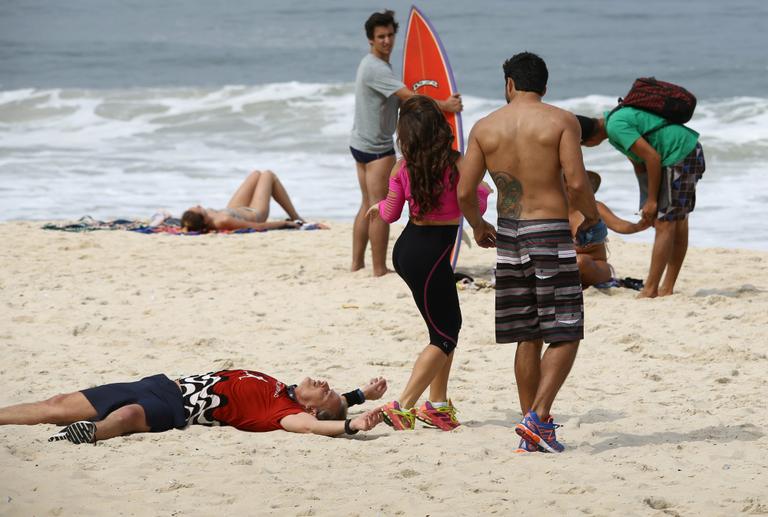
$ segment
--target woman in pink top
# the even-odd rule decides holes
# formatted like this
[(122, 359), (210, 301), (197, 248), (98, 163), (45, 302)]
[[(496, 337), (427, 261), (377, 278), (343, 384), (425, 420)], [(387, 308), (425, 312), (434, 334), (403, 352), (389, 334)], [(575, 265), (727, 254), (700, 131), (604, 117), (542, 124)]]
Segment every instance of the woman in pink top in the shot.
[[(459, 426), (455, 410), (447, 396), (447, 385), (462, 319), (453, 271), (449, 261), (461, 215), (456, 194), (460, 154), (452, 149), (453, 133), (434, 100), (424, 96), (415, 96), (402, 103), (398, 125), (398, 145), (404, 157), (397, 162), (390, 177), (387, 198), (372, 206), (368, 213), (372, 218), (378, 214), (388, 224), (398, 220), (406, 200), (409, 205), (409, 221), (393, 248), (394, 268), (410, 288), (417, 306), (427, 326), (430, 340), (416, 361), (410, 378), (399, 400), (390, 402), (383, 410), (385, 421), (397, 430), (413, 429), (417, 418), (427, 424), (447, 431)], [(478, 189), (481, 211), (485, 209), (490, 188), (486, 184)], [(417, 409), (413, 406), (429, 385), (430, 399)]]

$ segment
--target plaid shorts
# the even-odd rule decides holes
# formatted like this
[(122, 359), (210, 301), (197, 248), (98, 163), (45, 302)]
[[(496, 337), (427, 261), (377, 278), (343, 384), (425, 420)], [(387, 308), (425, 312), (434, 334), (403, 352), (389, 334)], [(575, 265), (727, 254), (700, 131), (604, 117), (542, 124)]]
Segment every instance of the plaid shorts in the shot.
[[(685, 219), (689, 213), (694, 210), (696, 197), (696, 184), (705, 171), (705, 161), (702, 147), (698, 142), (696, 147), (682, 160), (672, 165), (662, 167), (662, 175), (658, 201), (658, 219), (664, 221), (673, 221)], [(647, 195), (647, 174), (638, 175), (641, 193), (640, 208), (644, 205)]]

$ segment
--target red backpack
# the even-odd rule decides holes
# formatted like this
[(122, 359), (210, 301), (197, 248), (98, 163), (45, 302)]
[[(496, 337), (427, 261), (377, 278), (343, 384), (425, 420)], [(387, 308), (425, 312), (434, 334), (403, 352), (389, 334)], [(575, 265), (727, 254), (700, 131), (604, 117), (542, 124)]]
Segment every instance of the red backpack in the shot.
[(627, 95), (623, 98), (618, 99), (619, 104), (616, 109), (629, 106), (656, 114), (666, 119), (669, 123), (678, 124), (684, 124), (690, 120), (694, 112), (697, 101), (695, 96), (683, 87), (670, 83), (657, 80), (653, 77), (636, 79)]

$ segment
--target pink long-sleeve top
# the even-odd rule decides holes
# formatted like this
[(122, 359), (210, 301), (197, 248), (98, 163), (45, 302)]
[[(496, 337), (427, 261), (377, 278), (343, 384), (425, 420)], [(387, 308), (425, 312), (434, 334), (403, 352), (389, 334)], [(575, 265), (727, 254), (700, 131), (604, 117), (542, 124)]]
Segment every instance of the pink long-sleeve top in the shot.
[[(409, 204), (409, 215), (415, 219), (419, 214), (418, 206), (413, 198), (410, 187), (410, 179), (404, 159), (400, 168), (396, 174), (390, 177), (389, 184), (389, 192), (386, 198), (379, 202), (379, 212), (382, 219), (391, 224), (399, 219), (406, 199)], [(455, 185), (450, 185), (450, 168), (446, 168), (443, 179), (446, 186), (440, 197), (438, 207), (428, 214), (422, 214), (420, 219), (434, 221), (446, 221), (456, 219), (462, 215), (459, 207)], [(485, 213), (487, 206), (487, 201), (490, 191), (485, 185), (481, 184), (477, 190), (478, 202), (481, 213)]]

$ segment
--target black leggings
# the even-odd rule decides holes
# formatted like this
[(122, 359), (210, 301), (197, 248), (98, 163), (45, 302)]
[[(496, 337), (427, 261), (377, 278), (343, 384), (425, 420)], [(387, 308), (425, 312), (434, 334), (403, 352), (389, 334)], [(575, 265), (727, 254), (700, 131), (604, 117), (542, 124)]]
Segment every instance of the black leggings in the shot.
[(450, 264), (450, 255), (458, 229), (457, 225), (441, 226), (420, 226), (409, 222), (398, 239), (393, 250), (393, 261), (395, 269), (409, 287), (418, 308), (428, 328), (431, 344), (436, 346), (448, 355), (456, 347), (462, 320), (457, 291), (453, 271)]

